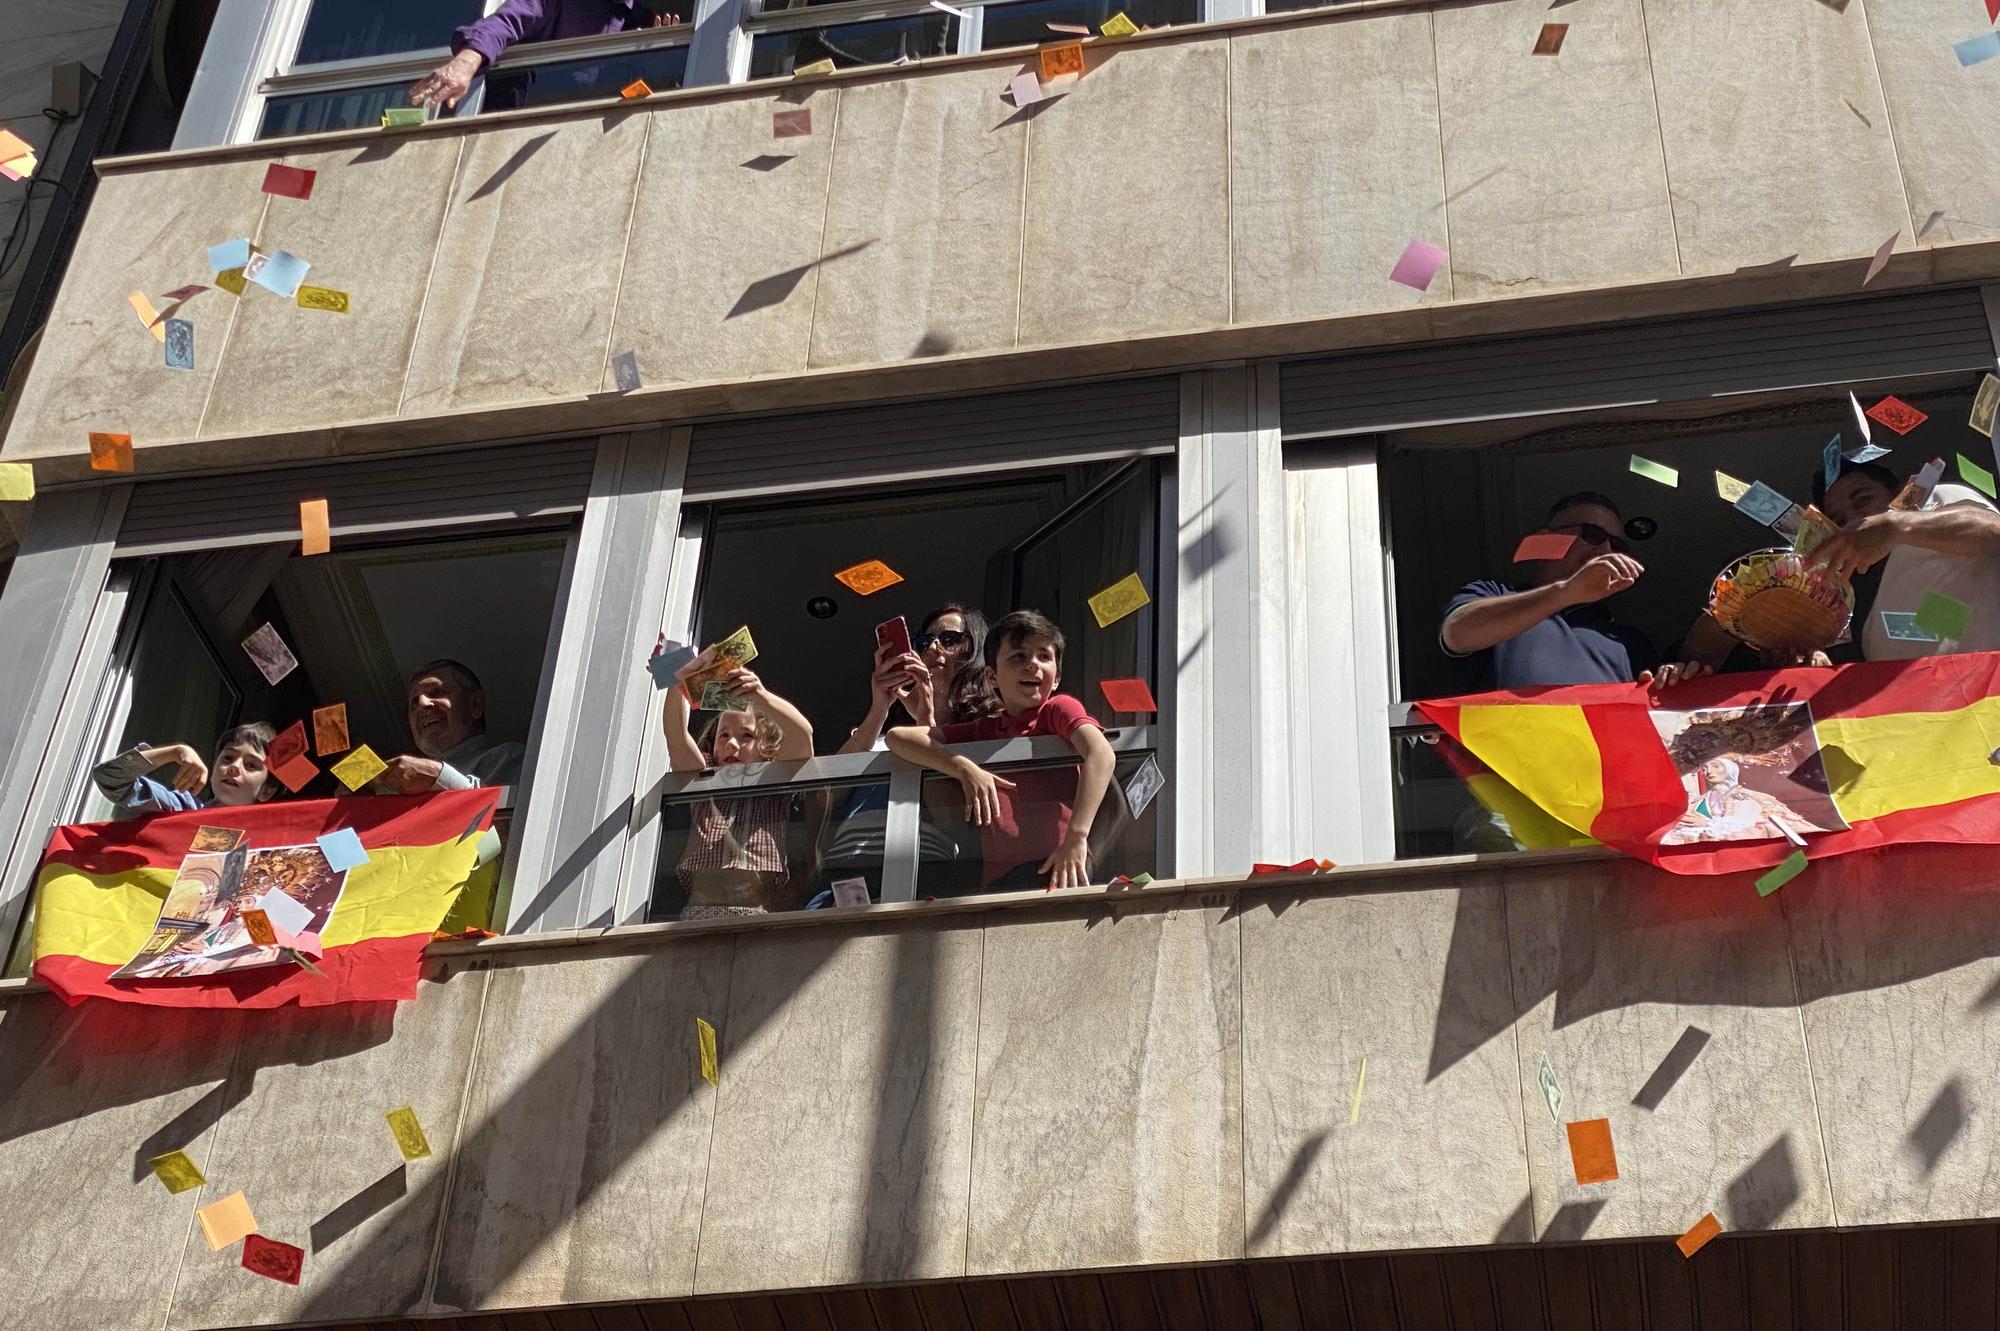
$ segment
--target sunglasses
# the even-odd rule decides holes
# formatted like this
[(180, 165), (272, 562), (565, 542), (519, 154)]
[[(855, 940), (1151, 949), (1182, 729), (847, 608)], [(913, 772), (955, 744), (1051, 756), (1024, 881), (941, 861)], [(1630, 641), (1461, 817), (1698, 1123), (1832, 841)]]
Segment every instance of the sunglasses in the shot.
[(1574, 532), (1579, 540), (1587, 545), (1604, 546), (1615, 552), (1623, 553), (1630, 549), (1628, 542), (1621, 536), (1606, 530), (1596, 524), (1587, 522), (1556, 527), (1551, 530)]
[(919, 653), (929, 650), (934, 643), (948, 651), (970, 646), (971, 636), (963, 631), (953, 630), (940, 630), (921, 634), (915, 640), (914, 645)]

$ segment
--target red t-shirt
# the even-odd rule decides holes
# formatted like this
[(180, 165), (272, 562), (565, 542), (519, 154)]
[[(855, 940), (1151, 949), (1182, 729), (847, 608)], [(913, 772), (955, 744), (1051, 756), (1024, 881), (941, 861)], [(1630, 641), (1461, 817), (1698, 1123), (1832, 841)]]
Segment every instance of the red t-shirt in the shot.
[[(1022, 864), (1038, 865), (1059, 846), (1069, 827), (1078, 773), (1074, 767), (1015, 772), (1006, 778), (1015, 782), (1015, 790), (999, 789), (1000, 814), (993, 823), (980, 828), (983, 860), (982, 886), (990, 884)], [(1101, 726), (1075, 697), (1057, 693), (1036, 709), (940, 726), (939, 731), (946, 744), (1049, 735), (1068, 741), (1081, 725)]]

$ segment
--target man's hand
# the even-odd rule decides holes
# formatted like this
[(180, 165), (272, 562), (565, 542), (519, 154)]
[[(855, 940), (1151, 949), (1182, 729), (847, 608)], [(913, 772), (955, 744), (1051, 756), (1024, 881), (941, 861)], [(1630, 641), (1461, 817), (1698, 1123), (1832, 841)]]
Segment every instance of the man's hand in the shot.
[(1666, 689), (1676, 684), (1712, 674), (1713, 670), (1705, 661), (1683, 661), (1664, 664), (1656, 671), (1642, 671), (1635, 682), (1657, 689)]
[(1600, 601), (1633, 585), (1643, 573), (1643, 566), (1632, 556), (1619, 553), (1610, 553), (1592, 558), (1562, 583), (1573, 603), (1582, 604)]
[(380, 783), (386, 785), (396, 794), (425, 794), (435, 789), (443, 764), (440, 760), (407, 755), (401, 755), (388, 760), (386, 770), (376, 779)]
[(1089, 873), (1087, 840), (1067, 835), (1055, 851), (1042, 862), (1036, 872), (1050, 874), (1048, 888), (1084, 887), (1088, 883)]
[(1907, 514), (1886, 511), (1861, 518), (1825, 540), (1807, 557), (1810, 564), (1822, 566), (1836, 576), (1845, 578), (1871, 567), (1889, 554), (1900, 541)]
[(955, 774), (960, 783), (966, 799), (965, 817), (976, 826), (988, 826), (997, 821), (1001, 812), (1000, 790), (1014, 790), (1016, 785), (1011, 781), (997, 776), (967, 759), (960, 759), (955, 764)]
[(921, 659), (913, 653), (895, 653), (889, 648), (878, 648), (875, 659), (875, 670), (871, 678), (872, 699), (880, 706), (886, 707), (890, 703), (908, 698), (919, 679), (925, 678), (928, 672)]
[(198, 752), (190, 746), (184, 744), (175, 746), (172, 760), (180, 765), (173, 783), (173, 789), (187, 793), (199, 792), (208, 781), (209, 773)]
[(415, 82), (409, 90), (410, 105), (432, 108), (442, 105), (448, 109), (455, 109), (468, 90), (471, 82), (480, 72), (484, 58), (476, 51), (467, 48)]

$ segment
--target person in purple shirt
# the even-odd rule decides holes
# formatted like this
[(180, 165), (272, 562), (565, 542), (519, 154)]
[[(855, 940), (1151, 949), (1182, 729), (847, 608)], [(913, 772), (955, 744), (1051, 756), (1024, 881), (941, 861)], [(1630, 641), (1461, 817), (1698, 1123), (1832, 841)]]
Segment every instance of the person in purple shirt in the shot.
[(512, 45), (670, 25), (682, 21), (678, 15), (654, 11), (629, 0), (507, 0), (494, 13), (457, 29), (452, 36), (452, 58), (410, 86), (409, 99), (412, 106), (455, 108), (479, 73)]

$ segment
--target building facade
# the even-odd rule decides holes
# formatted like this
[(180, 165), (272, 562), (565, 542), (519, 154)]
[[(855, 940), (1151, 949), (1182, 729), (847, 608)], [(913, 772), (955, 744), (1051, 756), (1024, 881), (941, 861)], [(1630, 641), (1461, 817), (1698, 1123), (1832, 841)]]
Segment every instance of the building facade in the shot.
[[(1410, 702), (1457, 691), (1436, 624), (1454, 587), (1497, 573), (1557, 495), (1608, 493), (1647, 572), (1623, 612), (1657, 644), (1676, 641), (1729, 559), (1770, 540), (1712, 492), (1711, 470), (1803, 494), (1850, 402), (1892, 393), (1928, 414), (1891, 465), (1990, 447), (1961, 426), (2000, 346), (2000, 145), (2000, 61), (1963, 66), (1951, 46), (1986, 29), (1965, 0), (1372, 1), (1271, 13), (1255, 0), (1137, 0), (1134, 36), (1086, 41), (1083, 73), (1020, 93), (1044, 46), (1113, 17), (1105, 0), (770, 5), (706, 0), (662, 26), (516, 45), (482, 73), (454, 115), (382, 127), (480, 0), (221, 0), (210, 7), (135, 2), (102, 17), (124, 68), (181, 49), (187, 78), (101, 80), (69, 240), (51, 239), (6, 403), (0, 461), (33, 464), (33, 504), (1, 504), (0, 835), (0, 1174), (28, 1206), (0, 1250), (0, 1326), (196, 1328), (460, 1318), (469, 1326), (1991, 1325), (2000, 1299), (1990, 1100), (1999, 970), (1987, 855), (1914, 847), (1828, 861), (1771, 899), (1741, 876), (1678, 878), (1589, 847), (1471, 857), (1459, 823), (1470, 801)], [(105, 817), (88, 771), (109, 755), (344, 701), (356, 739), (407, 753), (405, 679), (440, 656), (480, 674), (490, 736), (523, 745), (487, 940), (438, 943), (413, 1004), (193, 1015), (55, 998), (27, 978), (35, 869), (53, 826)], [(957, 784), (863, 742), (877, 623), (947, 603), (1043, 610), (1065, 630), (1064, 686), (1107, 728), (1116, 780), (1092, 830), (1093, 880), (1151, 874), (1140, 891), (990, 892)], [(813, 722), (812, 760), (670, 772), (655, 647), (713, 643), (743, 624), (757, 635), (757, 672)], [(690, 828), (711, 800), (779, 799), (796, 902), (859, 877), (873, 906), (682, 923)], [(266, 1233), (309, 1249), (301, 1286), (258, 1279), (190, 1232), (194, 1207), (241, 1187)], [(217, 280), (211, 246), (296, 255), (336, 310)], [(963, 750), (1026, 783), (1069, 779), (1071, 747), (1033, 736)], [(1559, 1118), (1611, 1118), (1621, 1179), (1576, 1185)], [(190, 286), (191, 369), (175, 368), (128, 301)], [(270, 623), (302, 666), (270, 685), (238, 644)], [(437, 1156), (401, 1165), (381, 1113), (414, 1105)], [(142, 1161), (179, 1147), (210, 1183), (170, 1197)], [(1148, 603), (1102, 625), (1088, 599), (1133, 573)], [(332, 551), (300, 556), (300, 503), (326, 499)], [(91, 432), (131, 435), (132, 473), (92, 470)], [(863, 598), (833, 575), (872, 558), (905, 580)], [(1712, 1210), (1726, 1236), (1687, 1262), (1670, 1240)], [(1157, 713), (1113, 712), (1101, 684), (1147, 680)], [(694, 1019), (721, 1032), (720, 1083), (696, 1072)], [(1414, 242), (1444, 255), (1425, 284), (1390, 279)], [(308, 198), (265, 189), (273, 163), (314, 172)], [(1338, 870), (1249, 877), (1253, 865), (1325, 860)], [(1635, 454), (1679, 471), (1671, 488), (1632, 471)]]

